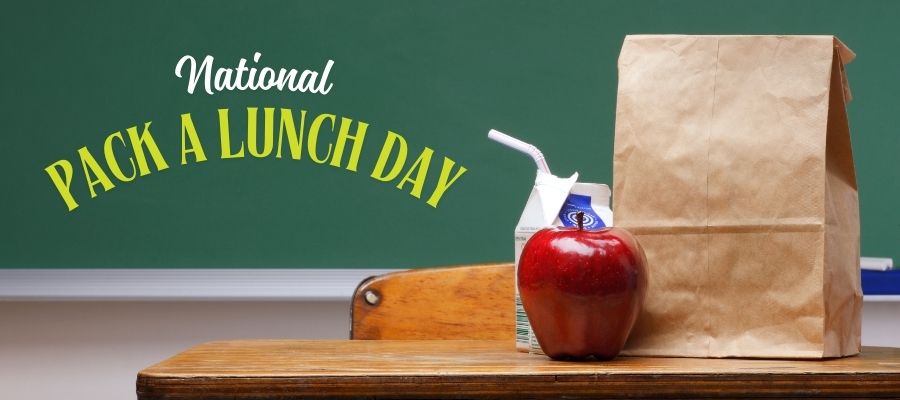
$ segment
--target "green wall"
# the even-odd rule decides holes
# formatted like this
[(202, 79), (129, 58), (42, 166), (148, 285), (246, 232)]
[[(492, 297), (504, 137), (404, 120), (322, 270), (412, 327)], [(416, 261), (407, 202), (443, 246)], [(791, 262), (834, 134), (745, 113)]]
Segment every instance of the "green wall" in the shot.
[[(855, 100), (848, 106), (860, 191), (864, 255), (900, 257), (900, 169), (894, 156), (900, 151), (900, 3), (868, 1), (720, 1), (522, 2), (518, 1), (390, 2), (349, 1), (145, 2), (138, 6), (127, 2), (50, 3), (38, 1), (5, 6), (0, 21), (0, 77), (2, 192), (0, 199), (0, 268), (198, 268), (217, 267), (320, 268), (415, 267), (512, 259), (512, 231), (532, 184), (534, 169), (527, 159), (486, 140), (488, 128), (496, 128), (541, 146), (557, 175), (580, 171), (583, 181), (610, 183), (616, 88), (616, 60), (623, 37), (632, 33), (836, 34), (859, 55), (847, 69)], [(276, 156), (221, 159), (217, 109), (228, 109), (233, 146), (246, 139), (247, 107), (259, 107), (260, 129), (265, 107), (307, 111), (307, 130), (313, 117), (326, 114), (368, 124), (356, 172), (346, 169), (348, 146), (341, 167), (316, 164), (305, 152), (300, 160)], [(276, 91), (186, 92), (186, 80), (175, 77), (175, 65), (181, 57), (214, 55), (216, 66), (234, 67), (240, 58), (251, 59), (255, 50), (263, 54), (259, 66), (321, 70), (328, 59), (335, 61), (327, 82), (334, 84), (328, 95)], [(124, 184), (110, 175), (115, 187), (91, 198), (77, 150), (85, 146), (109, 175), (103, 145), (109, 134), (131, 127), (151, 122), (150, 132), (170, 168), (146, 174)], [(370, 177), (389, 130), (402, 136), (408, 144), (408, 159), (398, 178), (383, 183)], [(73, 163), (72, 194), (79, 206), (70, 213), (44, 169), (61, 158)], [(189, 112), (208, 159), (181, 165), (181, 115)], [(413, 184), (395, 187), (426, 146), (434, 151), (419, 200), (410, 195)], [(438, 182), (445, 156), (467, 169), (433, 208), (426, 202)], [(112, 146), (126, 173), (131, 149), (116, 140)], [(320, 152), (336, 140), (327, 123), (320, 133)]]

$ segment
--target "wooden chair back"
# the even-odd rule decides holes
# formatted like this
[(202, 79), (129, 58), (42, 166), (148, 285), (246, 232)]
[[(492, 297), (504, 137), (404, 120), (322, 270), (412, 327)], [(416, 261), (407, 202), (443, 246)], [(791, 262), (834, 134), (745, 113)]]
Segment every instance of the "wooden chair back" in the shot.
[(353, 295), (351, 309), (351, 339), (429, 339), (440, 340), (463, 339), (514, 340), (515, 335), (514, 284), (514, 267), (511, 263), (439, 268), (416, 269), (371, 277), (361, 282)]

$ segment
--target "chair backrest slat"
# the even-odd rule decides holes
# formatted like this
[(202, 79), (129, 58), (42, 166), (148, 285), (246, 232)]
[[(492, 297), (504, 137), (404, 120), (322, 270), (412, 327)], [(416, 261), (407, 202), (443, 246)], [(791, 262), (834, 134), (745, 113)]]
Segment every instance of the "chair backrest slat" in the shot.
[(514, 340), (515, 333), (514, 287), (515, 283), (513, 263), (440, 268), (416, 269), (368, 278), (360, 284), (353, 296), (351, 308), (351, 339), (438, 339), (442, 340), (461, 339)]

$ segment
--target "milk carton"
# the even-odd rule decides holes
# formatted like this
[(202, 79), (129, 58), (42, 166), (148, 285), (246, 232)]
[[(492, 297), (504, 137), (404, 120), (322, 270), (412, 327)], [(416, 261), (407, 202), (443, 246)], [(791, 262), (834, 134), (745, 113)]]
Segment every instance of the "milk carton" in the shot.
[[(537, 230), (552, 226), (577, 226), (575, 215), (580, 211), (584, 213), (584, 229), (598, 229), (612, 225), (612, 212), (610, 206), (610, 189), (606, 184), (577, 183), (577, 173), (567, 178), (561, 178), (538, 169), (535, 183), (515, 230), (514, 237), (516, 270), (525, 244)], [(516, 285), (515, 301), (516, 313), (516, 346), (519, 351), (542, 353), (525, 313)]]
[[(578, 173), (566, 178), (561, 178), (551, 174), (543, 155), (536, 147), (495, 130), (491, 130), (488, 137), (507, 146), (531, 156), (537, 167), (537, 174), (533, 188), (514, 232), (515, 263), (517, 271), (520, 257), (526, 242), (540, 229), (553, 226), (577, 226), (576, 216), (579, 211), (584, 213), (583, 225), (585, 229), (598, 229), (612, 225), (612, 212), (610, 206), (610, 189), (606, 184), (586, 183), (577, 183)], [(515, 302), (516, 312), (516, 346), (519, 351), (542, 353), (522, 305), (516, 284)]]

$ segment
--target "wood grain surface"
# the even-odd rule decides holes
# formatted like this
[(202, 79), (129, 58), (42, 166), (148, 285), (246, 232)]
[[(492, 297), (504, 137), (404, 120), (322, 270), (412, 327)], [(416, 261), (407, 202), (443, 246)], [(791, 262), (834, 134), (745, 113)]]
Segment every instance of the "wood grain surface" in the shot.
[(608, 362), (559, 362), (540, 356), (515, 352), (513, 341), (418, 341), (328, 341), (255, 340), (211, 342), (197, 346), (140, 372), (137, 379), (138, 399), (286, 399), (316, 397), (419, 398), (577, 398), (768, 397), (828, 397), (851, 398), (900, 397), (900, 348), (864, 347), (861, 355), (842, 359), (814, 360), (713, 359), (620, 357)]
[(454, 339), (515, 340), (514, 268), (512, 263), (497, 264), (411, 270), (387, 274), (371, 278), (361, 283), (353, 296), (351, 310), (351, 339)]

